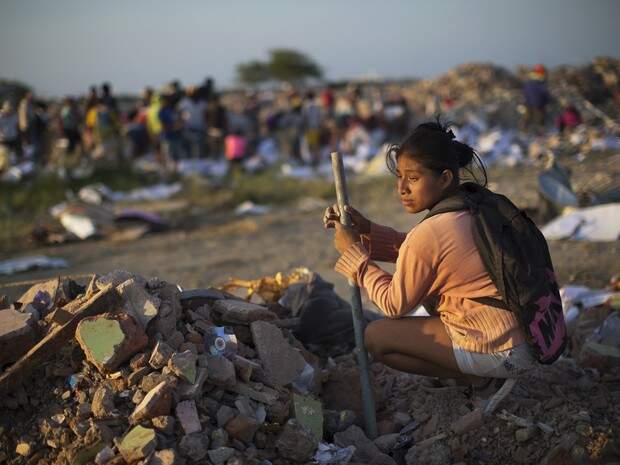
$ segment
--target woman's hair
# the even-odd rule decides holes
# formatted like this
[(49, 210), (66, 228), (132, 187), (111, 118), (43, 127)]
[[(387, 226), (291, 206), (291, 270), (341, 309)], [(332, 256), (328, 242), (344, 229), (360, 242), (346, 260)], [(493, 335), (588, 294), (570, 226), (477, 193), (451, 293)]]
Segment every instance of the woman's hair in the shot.
[[(435, 122), (428, 122), (418, 125), (414, 130), (400, 145), (392, 144), (386, 152), (386, 163), (390, 172), (397, 174), (397, 161), (399, 157), (404, 156), (409, 157), (417, 161), (427, 168), (439, 174), (446, 169), (452, 171), (455, 181), (460, 182), (459, 170), (463, 169), (469, 174), (473, 181), (485, 187), (488, 180), (486, 170), (482, 162), (472, 147), (455, 139), (454, 134), (447, 123), (442, 125), (438, 117)], [(482, 174), (483, 182), (479, 180), (474, 171), (474, 161)]]

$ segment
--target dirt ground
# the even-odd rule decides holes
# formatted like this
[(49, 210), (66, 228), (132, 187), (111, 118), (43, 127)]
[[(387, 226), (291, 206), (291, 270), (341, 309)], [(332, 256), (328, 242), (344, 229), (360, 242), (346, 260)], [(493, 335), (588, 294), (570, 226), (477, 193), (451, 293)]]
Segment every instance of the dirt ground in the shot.
[[(194, 212), (176, 228), (164, 233), (154, 234), (133, 242), (116, 243), (106, 240), (94, 240), (35, 249), (19, 255), (45, 255), (65, 258), (71, 266), (59, 271), (63, 275), (101, 274), (116, 269), (126, 269), (147, 277), (156, 276), (170, 282), (178, 283), (185, 289), (203, 287), (221, 283), (231, 276), (252, 279), (303, 266), (319, 273), (327, 280), (335, 283), (338, 292), (346, 297), (346, 281), (332, 270), (338, 255), (332, 245), (332, 232), (323, 229), (321, 220), (325, 201), (307, 199), (296, 206), (275, 207), (267, 214), (242, 218), (229, 214), (209, 215)], [(562, 284), (573, 282), (602, 287), (611, 276), (620, 273), (620, 262), (618, 258), (618, 242), (599, 243), (570, 241), (551, 241), (550, 246), (556, 270)], [(376, 185), (352, 182), (350, 188), (351, 203), (374, 221), (404, 231), (409, 230), (421, 217), (405, 214), (389, 183), (377, 181)], [(533, 208), (537, 205), (536, 182), (536, 167), (492, 168), (489, 177), (492, 188), (507, 195), (523, 208)], [(573, 172), (573, 182), (577, 189), (584, 188), (596, 189), (596, 185), (620, 186), (620, 154), (591, 155), (584, 163), (571, 160), (563, 161)], [(12, 276), (0, 276), (0, 285), (57, 276), (59, 270), (40, 270)]]

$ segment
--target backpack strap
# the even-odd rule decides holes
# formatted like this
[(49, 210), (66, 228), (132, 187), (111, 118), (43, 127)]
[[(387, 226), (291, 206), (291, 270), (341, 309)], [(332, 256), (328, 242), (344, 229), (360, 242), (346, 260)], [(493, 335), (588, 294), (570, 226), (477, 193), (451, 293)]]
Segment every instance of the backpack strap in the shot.
[(468, 210), (473, 214), (477, 213), (478, 209), (478, 205), (482, 197), (482, 190), (480, 187), (473, 183), (468, 182), (461, 185), (455, 194), (442, 200), (432, 207), (422, 221), (438, 214), (456, 211)]

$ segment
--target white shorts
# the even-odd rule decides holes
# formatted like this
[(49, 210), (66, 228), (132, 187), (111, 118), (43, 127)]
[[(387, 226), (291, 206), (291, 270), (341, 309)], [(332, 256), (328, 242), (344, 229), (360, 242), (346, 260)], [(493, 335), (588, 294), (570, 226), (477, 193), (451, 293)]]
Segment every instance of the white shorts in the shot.
[(470, 352), (462, 348), (452, 340), (453, 349), (456, 361), (459, 368), (462, 373), (484, 377), (503, 378), (514, 378), (519, 376), (533, 368), (537, 365), (537, 361), (527, 343), (523, 343), (510, 349), (490, 354)]

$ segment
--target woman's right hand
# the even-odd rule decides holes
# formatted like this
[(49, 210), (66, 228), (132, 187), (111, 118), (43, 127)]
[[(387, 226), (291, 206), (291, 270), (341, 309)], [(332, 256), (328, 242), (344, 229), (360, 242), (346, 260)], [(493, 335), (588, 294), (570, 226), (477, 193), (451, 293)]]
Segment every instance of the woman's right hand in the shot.
[[(345, 212), (349, 214), (352, 223), (351, 227), (359, 234), (369, 234), (370, 232), (371, 222), (353, 207), (346, 205), (345, 208)], [(340, 223), (340, 212), (337, 204), (334, 204), (326, 209), (323, 218), (323, 222), (326, 229), (335, 227), (335, 223)]]

